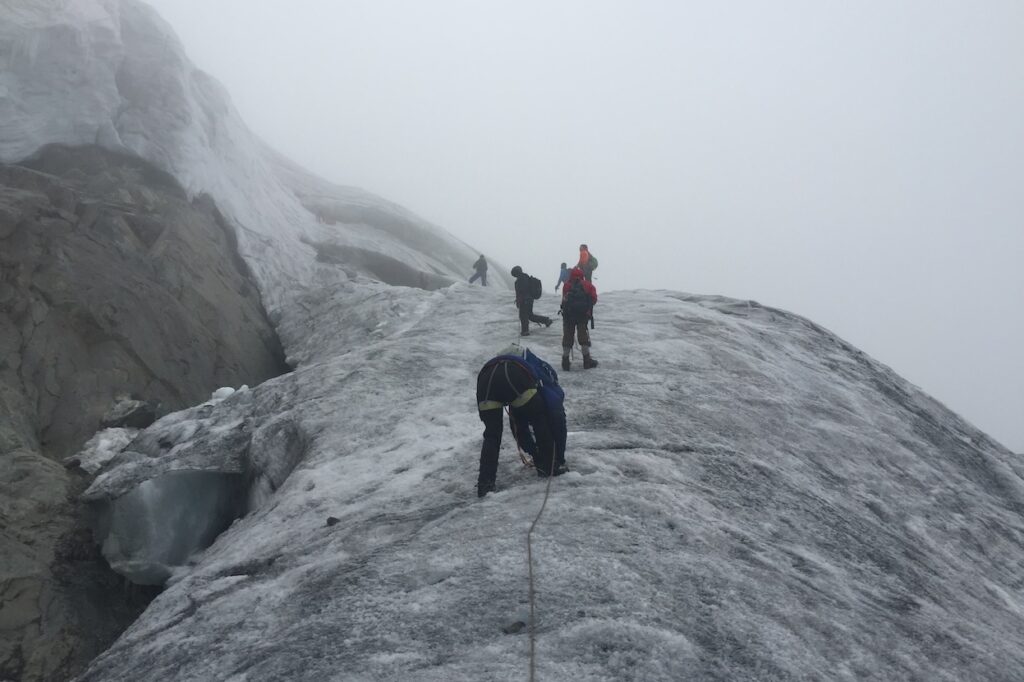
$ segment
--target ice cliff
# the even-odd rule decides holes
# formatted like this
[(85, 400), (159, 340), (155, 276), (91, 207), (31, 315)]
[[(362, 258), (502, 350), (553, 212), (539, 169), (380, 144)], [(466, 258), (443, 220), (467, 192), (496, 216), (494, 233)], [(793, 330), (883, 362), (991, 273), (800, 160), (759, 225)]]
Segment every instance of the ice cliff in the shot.
[(240, 250), (262, 286), (267, 307), (272, 315), (292, 291), (315, 280), (319, 261), (345, 266), (349, 275), (366, 274), (383, 281), (434, 288), (463, 278), (479, 253), (395, 204), (357, 189), (333, 185), (310, 174), (267, 147), (244, 124), (221, 85), (191, 64), (170, 27), (148, 6), (133, 0), (47, 0), (6, 3), (0, 25), (0, 54), (5, 68), (0, 73), (0, 162), (21, 161), (45, 144), (96, 145), (138, 155), (174, 176), (190, 195), (211, 194), (237, 231)]

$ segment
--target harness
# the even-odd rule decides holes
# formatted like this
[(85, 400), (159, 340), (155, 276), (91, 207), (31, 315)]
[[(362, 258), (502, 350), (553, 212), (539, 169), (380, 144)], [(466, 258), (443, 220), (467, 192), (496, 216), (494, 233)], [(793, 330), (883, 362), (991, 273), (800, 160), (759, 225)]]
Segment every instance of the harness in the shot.
[[(491, 385), (496, 371), (492, 370), (488, 379), (487, 387), (484, 395), (485, 399), (478, 404), (479, 411), (483, 411), (502, 408), (506, 405), (503, 402), (489, 399), (491, 389)], [(517, 393), (517, 397), (508, 405), (513, 408), (519, 408), (526, 404), (538, 391), (537, 387), (530, 387), (522, 391)], [(511, 387), (516, 388), (514, 381), (511, 378), (508, 371), (508, 364), (502, 360), (498, 360), (488, 365), (494, 367), (500, 362), (502, 362), (506, 380)], [(516, 362), (525, 369), (530, 376), (534, 376), (532, 370), (525, 362), (518, 362), (512, 357), (504, 358), (504, 360)]]

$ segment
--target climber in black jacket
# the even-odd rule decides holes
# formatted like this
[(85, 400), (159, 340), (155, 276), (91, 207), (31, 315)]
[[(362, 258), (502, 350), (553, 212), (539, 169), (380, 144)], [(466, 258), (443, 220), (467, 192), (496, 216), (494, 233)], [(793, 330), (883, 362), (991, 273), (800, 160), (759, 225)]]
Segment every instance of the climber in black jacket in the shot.
[(529, 325), (530, 321), (544, 324), (547, 328), (554, 321), (548, 317), (533, 314), (533, 304), (536, 297), (531, 285), (532, 277), (523, 271), (521, 267), (517, 265), (511, 269), (512, 276), (516, 278), (515, 286), (516, 304), (519, 309), (519, 317), (521, 324), (521, 336), (530, 336)]

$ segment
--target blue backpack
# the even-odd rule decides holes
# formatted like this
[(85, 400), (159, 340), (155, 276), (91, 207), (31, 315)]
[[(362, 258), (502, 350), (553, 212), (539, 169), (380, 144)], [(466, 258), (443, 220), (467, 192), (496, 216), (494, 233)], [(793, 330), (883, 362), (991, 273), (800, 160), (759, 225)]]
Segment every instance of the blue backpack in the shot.
[(540, 391), (544, 394), (545, 398), (549, 397), (554, 398), (559, 402), (564, 401), (564, 391), (558, 383), (558, 377), (556, 372), (551, 365), (534, 354), (527, 348), (524, 354), (525, 361), (540, 384)]
[(564, 391), (559, 384), (557, 374), (553, 367), (526, 348), (522, 354), (506, 355), (499, 356), (499, 358), (507, 358), (515, 361), (526, 368), (538, 383), (537, 388), (544, 398), (547, 405), (552, 406), (556, 404), (561, 404), (564, 400)]

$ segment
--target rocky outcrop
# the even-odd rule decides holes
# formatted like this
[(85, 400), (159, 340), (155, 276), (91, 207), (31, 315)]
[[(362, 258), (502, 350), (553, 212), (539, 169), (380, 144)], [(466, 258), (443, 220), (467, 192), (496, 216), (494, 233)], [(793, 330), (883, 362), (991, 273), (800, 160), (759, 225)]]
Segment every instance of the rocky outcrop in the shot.
[(81, 521), (75, 498), (84, 489), (85, 477), (54, 462), (72, 454), (95, 432), (120, 395), (156, 402), (163, 413), (200, 402), (216, 387), (258, 383), (285, 370), (282, 351), (245, 266), (237, 254), (233, 230), (209, 198), (190, 199), (174, 179), (142, 160), (93, 147), (51, 146), (21, 164), (0, 165), (0, 409), (5, 417), (0, 422), (0, 679), (66, 679), (106, 646), (137, 612), (140, 604), (125, 599), (119, 582), (107, 571)]
[(118, 393), (131, 392), (176, 409), (202, 401), (216, 386), (255, 383), (282, 371), (282, 353), (256, 292), (234, 250), (232, 233), (210, 199), (201, 198), (191, 203), (173, 179), (143, 162), (95, 148), (52, 147), (22, 165), (1, 167), (0, 248), (0, 335), (5, 341), (3, 366), (33, 407), (34, 431), (40, 435), (40, 445), (47, 454), (66, 454), (90, 436)]

